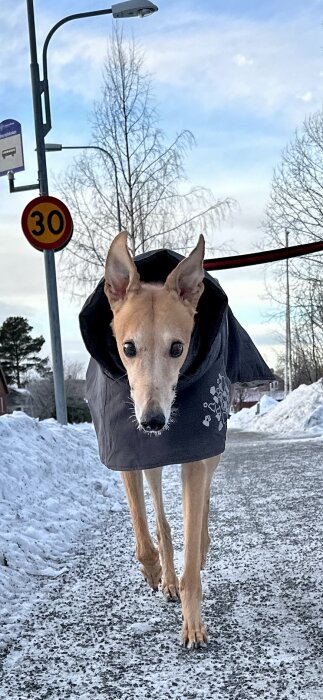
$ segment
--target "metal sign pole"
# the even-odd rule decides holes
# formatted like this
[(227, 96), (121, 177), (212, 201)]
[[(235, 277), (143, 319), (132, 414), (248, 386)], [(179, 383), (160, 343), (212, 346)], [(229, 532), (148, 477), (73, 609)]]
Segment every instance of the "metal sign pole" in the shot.
[[(48, 305), (51, 341), (55, 400), (57, 421), (61, 424), (67, 424), (67, 415), (65, 391), (59, 315), (54, 250), (44, 250), (44, 256)], [(27, 0), (27, 5), (31, 66), (31, 79), (37, 152), (39, 184), (40, 195), (48, 195), (48, 186), (47, 169), (44, 137), (45, 139), (41, 98), (42, 88), (39, 73), (34, 14), (33, 0)]]

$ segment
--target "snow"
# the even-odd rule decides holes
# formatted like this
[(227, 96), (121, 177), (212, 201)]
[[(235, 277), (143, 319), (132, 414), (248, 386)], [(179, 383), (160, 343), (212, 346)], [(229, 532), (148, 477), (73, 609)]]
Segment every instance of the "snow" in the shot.
[(25, 395), (30, 395), (30, 391), (24, 388), (20, 388), (15, 384), (10, 384), (8, 387), (9, 391), (12, 390), (18, 393)]
[[(319, 511), (321, 440), (292, 441), (266, 437), (265, 432), (280, 433), (291, 436), (301, 432), (310, 437), (323, 436), (323, 379), (313, 385), (300, 387), (279, 404), (268, 395), (261, 399), (259, 416), (254, 406), (231, 418), (242, 433), (231, 433), (226, 454), (216, 475), (214, 485), (218, 506), (210, 517), (215, 549), (203, 574), (204, 606), (211, 635), (210, 656), (186, 660), (179, 649), (180, 609), (173, 605), (166, 608), (160, 594), (147, 594), (135, 560), (132, 530), (119, 475), (106, 469), (98, 459), (96, 435), (91, 424), (60, 426), (54, 420), (38, 421), (20, 412), (0, 417), (0, 645), (5, 661), (6, 682), (0, 698), (15, 700), (44, 698), (47, 685), (55, 687), (52, 697), (77, 698), (67, 687), (74, 678), (79, 686), (86, 671), (84, 698), (109, 696), (129, 700), (128, 682), (132, 698), (209, 697), (228, 698), (217, 691), (233, 681), (237, 660), (241, 662), (240, 644), (245, 640), (244, 675), (254, 678), (250, 700), (257, 698), (268, 664), (272, 670), (266, 679), (275, 689), (264, 698), (282, 697), (276, 669), (279, 658), (288, 666), (292, 684), (305, 663), (306, 674), (300, 700), (316, 698), (316, 667), (306, 655), (315, 620), (320, 618), (321, 563)], [(164, 482), (165, 502), (175, 518), (174, 547), (177, 572), (183, 569), (182, 525), (179, 470), (167, 468)], [(34, 671), (44, 688), (39, 695), (35, 684), (27, 695), (20, 690)], [(102, 694), (96, 694), (95, 683), (106, 662), (110, 674), (104, 678)], [(202, 662), (204, 685), (198, 690), (198, 668)], [(146, 677), (144, 690), (136, 678), (141, 668)], [(80, 656), (85, 661), (76, 672), (70, 670)], [(190, 673), (192, 696), (184, 689)], [(149, 523), (153, 532), (152, 506), (148, 504)], [(290, 622), (292, 595), (296, 611)], [(206, 695), (208, 683), (216, 690)], [(306, 683), (310, 683), (310, 695), (306, 695)], [(258, 638), (263, 633), (263, 651)], [(121, 691), (117, 690), (125, 673)], [(98, 654), (98, 666), (92, 661)], [(281, 608), (282, 591), (285, 603)], [(309, 632), (304, 632), (308, 620)]]
[(301, 385), (287, 396), (283, 401), (278, 402), (269, 396), (263, 396), (260, 402), (260, 411), (257, 415), (256, 405), (248, 409), (243, 409), (230, 417), (228, 428), (246, 431), (259, 431), (287, 435), (304, 434), (314, 436), (323, 436), (323, 377), (311, 385)]
[(41, 578), (47, 579), (60, 576), (68, 571), (69, 555), (84, 530), (95, 524), (104, 517), (108, 510), (117, 511), (123, 508), (124, 498), (119, 475), (106, 469), (98, 458), (96, 437), (92, 424), (61, 426), (53, 419), (39, 422), (20, 411), (0, 417), (0, 518), (1, 522), (0, 541), (0, 597), (1, 601), (0, 624), (0, 646), (7, 638), (6, 629), (10, 630), (10, 621), (23, 617), (22, 601)]
[[(165, 602), (161, 592), (153, 593), (147, 586), (139, 571), (130, 516), (127, 511), (110, 513), (81, 534), (74, 554), (69, 560), (69, 572), (55, 578), (50, 577), (37, 596), (30, 614), (0, 657), (0, 700), (189, 700), (321, 700), (323, 696), (322, 659), (322, 599), (323, 563), (322, 552), (323, 514), (320, 502), (323, 483), (322, 445), (317, 439), (283, 440), (260, 433), (231, 431), (224, 457), (215, 473), (211, 494), (210, 535), (212, 542), (206, 566), (203, 572), (203, 614), (210, 636), (209, 648), (189, 652), (181, 648), (178, 637), (182, 621), (180, 605)], [(164, 471), (163, 489), (166, 512), (171, 528), (178, 574), (182, 572), (183, 530), (180, 468), (167, 467)], [(151, 499), (146, 500), (151, 534), (156, 531)]]
[[(242, 429), (248, 429), (252, 430), (251, 424), (255, 420), (257, 412), (257, 404), (256, 404), (250, 408), (245, 408), (241, 409), (238, 413), (231, 415), (228, 425), (229, 428)], [(274, 399), (266, 394), (260, 399), (259, 404), (259, 415), (264, 415), (275, 407), (279, 403)]]

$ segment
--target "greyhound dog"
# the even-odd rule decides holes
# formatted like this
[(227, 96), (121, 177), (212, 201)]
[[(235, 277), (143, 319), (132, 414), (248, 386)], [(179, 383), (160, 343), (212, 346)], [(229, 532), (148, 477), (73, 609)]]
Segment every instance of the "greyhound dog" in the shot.
[[(126, 232), (120, 232), (112, 242), (106, 261), (104, 290), (113, 313), (112, 328), (120, 358), (127, 372), (135, 418), (139, 430), (151, 435), (151, 439), (158, 441), (160, 435), (168, 429), (174, 418), (172, 411), (180, 372), (188, 352), (198, 302), (204, 290), (203, 278), (204, 238), (200, 236), (196, 248), (170, 272), (164, 284), (141, 282), (136, 266), (128, 250)], [(207, 645), (207, 631), (201, 617), (202, 593), (200, 571), (204, 566), (209, 546), (208, 521), (211, 479), (221, 457), (217, 455), (210, 458), (182, 464), (182, 482), (184, 529), (184, 570), (179, 581), (175, 572), (171, 531), (164, 512), (162, 489), (162, 467), (121, 472), (132, 520), (136, 543), (136, 556), (141, 564), (141, 571), (150, 587), (156, 591), (160, 583), (163, 594), (169, 602), (180, 599), (183, 617), (181, 636), (182, 644), (189, 649)], [(153, 544), (147, 525), (143, 485), (143, 470), (152, 496), (156, 518), (158, 549)]]

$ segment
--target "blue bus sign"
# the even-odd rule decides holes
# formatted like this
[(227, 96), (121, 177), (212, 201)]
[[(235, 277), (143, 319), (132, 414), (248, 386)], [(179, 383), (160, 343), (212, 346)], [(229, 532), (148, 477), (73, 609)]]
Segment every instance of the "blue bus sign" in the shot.
[(22, 139), (21, 124), (17, 121), (13, 119), (6, 119), (0, 123), (0, 176), (6, 175), (10, 171), (16, 172), (24, 170), (24, 163)]

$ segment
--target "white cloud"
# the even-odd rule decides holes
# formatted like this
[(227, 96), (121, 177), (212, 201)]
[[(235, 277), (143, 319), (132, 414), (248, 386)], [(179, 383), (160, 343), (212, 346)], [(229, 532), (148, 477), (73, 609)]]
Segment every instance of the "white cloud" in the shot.
[(51, 50), (48, 63), (49, 67), (49, 74), (51, 87), (62, 92), (67, 92), (82, 96), (85, 101), (91, 102), (98, 97), (99, 92), (102, 79), (102, 69), (107, 47), (107, 37), (94, 36), (82, 32), (74, 31), (72, 35), (72, 41), (70, 35), (60, 37)]
[[(140, 40), (146, 54), (146, 65), (154, 75), (154, 80), (169, 91), (176, 90), (178, 99), (188, 92), (199, 101), (200, 109), (209, 110), (226, 107), (237, 101), (243, 103), (243, 107), (261, 115), (282, 113), (294, 123), (303, 117), (302, 104), (311, 101), (313, 109), (321, 105), (323, 94), (322, 82), (316, 79), (321, 71), (321, 26), (313, 14), (292, 17), (287, 21), (278, 16), (269, 20), (204, 12), (199, 8), (198, 12), (181, 12), (176, 23), (166, 21), (166, 16), (160, 12), (160, 17), (141, 23), (124, 23), (125, 33), (133, 30)], [(101, 69), (108, 42), (109, 24), (88, 21), (84, 23), (73, 22), (57, 32), (51, 41), (48, 54), (51, 89), (81, 95), (84, 100), (91, 102), (97, 95), (101, 80)], [(26, 20), (24, 4), (20, 1), (10, 13), (0, 10), (0, 22), (2, 26), (2, 36), (11, 38), (0, 43), (0, 85), (3, 81), (18, 85), (29, 83), (29, 64)], [(46, 9), (38, 12), (38, 33), (41, 41), (57, 18)]]
[(301, 95), (300, 99), (305, 102), (309, 102), (312, 101), (313, 97), (313, 95), (311, 91), (308, 91)]
[(237, 54), (233, 56), (232, 61), (238, 66), (244, 66), (251, 65), (255, 62), (251, 59), (248, 59), (245, 55), (241, 54)]
[[(278, 18), (269, 21), (223, 16), (210, 18), (206, 21), (201, 19), (191, 28), (187, 28), (184, 34), (176, 27), (165, 36), (146, 40), (148, 62), (159, 82), (168, 88), (172, 86), (178, 90), (187, 90), (199, 100), (199, 104), (206, 110), (227, 108), (235, 102), (242, 102), (244, 107), (260, 115), (285, 113), (286, 118), (294, 121), (304, 116), (297, 96), (311, 92), (313, 107), (320, 107), (323, 95), (322, 84), (316, 78), (321, 68), (321, 27), (311, 16), (293, 17), (288, 22)], [(242, 66), (248, 66), (248, 71), (236, 70)]]
[(25, 3), (18, 1), (9, 5), (5, 2), (0, 9), (0, 21), (1, 31), (0, 54), (0, 84), (10, 84), (10, 86), (20, 86), (27, 83), (30, 78), (30, 73), (28, 51), (28, 38)]

